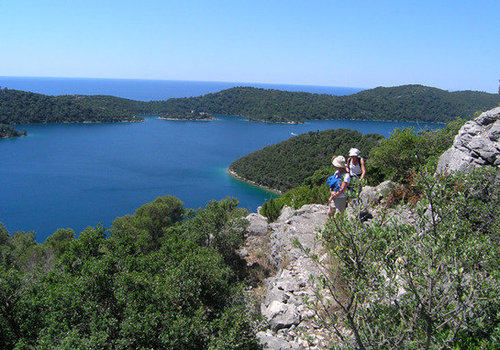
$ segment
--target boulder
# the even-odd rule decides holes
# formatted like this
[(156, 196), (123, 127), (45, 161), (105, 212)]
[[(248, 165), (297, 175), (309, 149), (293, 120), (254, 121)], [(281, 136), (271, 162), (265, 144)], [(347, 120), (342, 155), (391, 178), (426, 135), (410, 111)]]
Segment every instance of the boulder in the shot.
[(500, 146), (499, 142), (500, 134), (500, 106), (481, 114), (479, 117), (464, 124), (455, 138), (452, 147), (445, 152), (439, 159), (436, 173), (442, 173), (460, 171), (469, 171), (477, 167), (485, 165), (500, 166)]
[(377, 187), (368, 186), (364, 186), (359, 196), (359, 200), (363, 208), (368, 208), (380, 203), (383, 197), (387, 196), (391, 192), (395, 185), (392, 181), (388, 180), (381, 183)]
[(253, 235), (259, 236), (263, 236), (267, 234), (268, 230), (268, 226), (267, 219), (263, 216), (259, 214), (255, 213), (251, 213), (245, 218), (249, 221), (248, 234), (248, 235), (252, 236)]

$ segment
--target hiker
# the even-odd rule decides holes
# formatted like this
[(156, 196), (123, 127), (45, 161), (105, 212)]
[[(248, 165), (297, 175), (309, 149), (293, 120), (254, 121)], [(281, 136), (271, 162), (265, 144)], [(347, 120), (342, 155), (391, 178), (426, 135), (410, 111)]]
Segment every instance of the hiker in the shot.
[(330, 192), (328, 216), (331, 217), (337, 213), (343, 213), (346, 207), (347, 202), (347, 198), (345, 194), (351, 180), (350, 174), (346, 170), (346, 164), (345, 157), (341, 156), (334, 156), (332, 159), (332, 163), (336, 170), (333, 176), (332, 176), (327, 179), (327, 183), (330, 189)]
[(355, 148), (351, 148), (349, 152), (349, 157), (347, 160), (347, 170), (353, 178), (355, 177), (359, 179), (359, 180), (363, 180), (366, 174), (365, 163), (364, 159), (360, 157), (360, 153), (359, 149)]
[(364, 159), (360, 157), (360, 153), (359, 149), (355, 148), (351, 148), (349, 152), (349, 157), (347, 160), (347, 164), (346, 171), (348, 171), (351, 176), (351, 182), (349, 188), (349, 197), (355, 199), (359, 198), (362, 188), (362, 186), (365, 181), (364, 179), (366, 172)]

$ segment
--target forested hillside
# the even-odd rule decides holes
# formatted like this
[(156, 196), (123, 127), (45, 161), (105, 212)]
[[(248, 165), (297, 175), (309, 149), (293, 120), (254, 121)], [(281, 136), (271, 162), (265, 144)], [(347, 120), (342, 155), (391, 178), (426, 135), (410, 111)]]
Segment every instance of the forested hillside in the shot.
[(230, 199), (210, 203), (194, 215), (192, 211), (184, 209), (182, 202), (175, 197), (165, 196), (143, 206), (132, 215), (117, 218), (108, 233), (101, 227), (85, 229), (77, 238), (71, 229), (59, 229), (42, 244), (35, 243), (33, 233), (16, 232), (11, 236), (0, 223), (0, 349), (9, 349), (258, 349), (253, 316), (249, 309), (241, 282), (246, 276), (235, 250), (243, 243), (247, 222), (244, 218), (246, 210), (236, 207), (238, 201)]
[(9, 124), (50, 123), (75, 122), (108, 122), (137, 121), (143, 119), (136, 116), (140, 110), (140, 102), (109, 96), (85, 96), (75, 95), (51, 96), (15, 90), (5, 89), (0, 89), (0, 123)]
[(299, 186), (306, 178), (322, 167), (329, 166), (333, 155), (347, 155), (350, 148), (355, 147), (360, 149), (362, 155), (366, 155), (383, 137), (377, 134), (362, 135), (359, 131), (343, 129), (330, 130), (305, 133), (274, 145), (269, 146), (240, 158), (232, 163), (229, 168), (245, 179), (253, 181), (260, 185), (283, 191)]
[(385, 88), (381, 87), (346, 96), (337, 96), (299, 92), (289, 92), (248, 87), (238, 87), (198, 97), (170, 99), (164, 102), (156, 102), (155, 110), (160, 111), (169, 116), (182, 118), (191, 117), (200, 113), (220, 114), (244, 116), (252, 120), (276, 122), (302, 122), (306, 120), (330, 120), (339, 119), (401, 121), (446, 122), (459, 118), (471, 119), (476, 111), (489, 109), (500, 103), (500, 95), (471, 91), (449, 92), (435, 88), (418, 85), (405, 85), (403, 86)]
[(208, 120), (214, 115), (224, 115), (243, 116), (252, 120), (274, 122), (302, 122), (306, 120), (332, 120), (336, 119), (400, 121), (447, 122), (460, 117), (470, 120), (476, 111), (488, 109), (500, 104), (500, 95), (471, 91), (449, 92), (435, 88), (418, 85), (405, 85), (387, 88), (381, 87), (346, 96), (337, 96), (246, 87), (237, 87), (197, 97), (183, 98), (174, 98), (164, 101), (156, 101), (144, 102), (110, 96), (96, 96), (73, 95), (51, 96), (7, 89), (0, 89), (0, 123), (9, 124), (67, 122), (112, 122), (141, 120), (140, 115), (157, 115), (168, 118), (196, 120)]

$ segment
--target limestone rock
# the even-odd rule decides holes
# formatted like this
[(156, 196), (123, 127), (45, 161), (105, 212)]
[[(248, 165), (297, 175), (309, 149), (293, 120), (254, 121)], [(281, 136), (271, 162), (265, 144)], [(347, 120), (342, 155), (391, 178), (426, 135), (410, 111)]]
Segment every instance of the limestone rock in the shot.
[(245, 218), (249, 221), (248, 234), (249, 235), (263, 236), (267, 234), (268, 230), (268, 226), (267, 219), (263, 216), (259, 214), (255, 213), (251, 213)]
[(360, 203), (362, 204), (362, 207), (367, 208), (371, 207), (379, 203), (383, 197), (387, 196), (388, 193), (394, 188), (395, 184), (391, 181), (387, 180), (375, 187), (369, 186), (364, 186), (359, 196)]
[(487, 165), (500, 166), (500, 146), (499, 142), (500, 134), (500, 106), (481, 114), (479, 117), (464, 124), (455, 138), (452, 147), (443, 154), (438, 161), (437, 172), (441, 173), (459, 171), (469, 171), (479, 166)]
[[(297, 210), (290, 208), (284, 208), (279, 218), (273, 223), (268, 225), (270, 232), (270, 260), (278, 272), (275, 276), (267, 278), (264, 283), (267, 289), (261, 305), (261, 313), (268, 323), (270, 328), (264, 332), (259, 332), (258, 336), (265, 349), (283, 349), (326, 348), (309, 344), (310, 338), (315, 339), (319, 345), (320, 339), (316, 339), (315, 335), (330, 331), (313, 327), (315, 314), (304, 302), (304, 298), (311, 300), (315, 297), (315, 279), (321, 275), (319, 267), (303, 249), (308, 249), (312, 255), (324, 256), (324, 252), (317, 235), (327, 221), (327, 213), (328, 207), (324, 205), (313, 204), (304, 206)], [(293, 242), (298, 242), (299, 246)]]

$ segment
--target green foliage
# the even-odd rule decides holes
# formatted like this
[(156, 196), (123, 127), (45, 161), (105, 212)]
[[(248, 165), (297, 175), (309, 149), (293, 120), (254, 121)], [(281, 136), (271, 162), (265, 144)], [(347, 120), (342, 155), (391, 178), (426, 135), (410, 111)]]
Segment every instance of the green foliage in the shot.
[(54, 123), (61, 122), (110, 122), (143, 120), (136, 115), (154, 114), (172, 118), (204, 120), (211, 119), (213, 115), (225, 115), (244, 116), (252, 120), (275, 122), (302, 122), (306, 120), (335, 120), (333, 119), (441, 122), (451, 121), (458, 117), (470, 119), (475, 111), (493, 108), (500, 102), (498, 94), (471, 91), (451, 92), (419, 85), (405, 85), (396, 87), (385, 88), (381, 87), (346, 96), (337, 96), (244, 87), (237, 87), (198, 97), (182, 98), (174, 98), (164, 101), (143, 102), (110, 96), (97, 95), (93, 96), (76, 95), (50, 96), (8, 89), (0, 89), (0, 124)]
[(184, 235), (201, 246), (213, 248), (221, 254), (228, 265), (236, 268), (240, 262), (240, 258), (236, 253), (237, 248), (243, 244), (246, 231), (248, 226), (248, 221), (244, 218), (248, 214), (245, 209), (237, 208), (238, 200), (233, 198), (227, 198), (220, 201), (210, 201), (204, 209), (200, 209), (192, 219), (187, 221), (180, 226), (180, 230), (184, 232)]
[(439, 156), (452, 145), (454, 137), (465, 121), (460, 118), (447, 124), (445, 128), (431, 131), (423, 131), (416, 134), (414, 128), (396, 128), (389, 138), (383, 139), (377, 147), (372, 148), (370, 155), (370, 162), (367, 162), (367, 178), (370, 184), (374, 185), (386, 180), (405, 183), (411, 178), (410, 174), (415, 171), (418, 172), (424, 169), (431, 171), (435, 170)]
[(260, 209), (260, 214), (264, 216), (268, 219), (269, 223), (274, 221), (279, 217), (283, 204), (278, 202), (279, 201), (273, 198), (270, 198), (268, 202), (267, 200), (262, 206), (261, 211)]
[(27, 134), (26, 130), (23, 130), (23, 132), (19, 132), (12, 127), (12, 126), (4, 124), (0, 124), (0, 139), (9, 138), (15, 137), (26, 136)]
[[(370, 150), (378, 144), (383, 137), (377, 134), (368, 134), (364, 135), (354, 130), (337, 129), (304, 133), (274, 145), (269, 146), (240, 158), (232, 163), (229, 168), (243, 178), (253, 181), (258, 184), (282, 191), (287, 191), (302, 184), (305, 179), (314, 174), (317, 169), (330, 166), (332, 155), (347, 155), (350, 148), (357, 146), (366, 156)], [(322, 180), (323, 184), (327, 177), (333, 175), (333, 172)]]
[(278, 198), (271, 198), (263, 204), (260, 213), (267, 218), (269, 222), (273, 222), (279, 217), (281, 210), (285, 205), (293, 208), (298, 209), (307, 204), (326, 204), (330, 195), (328, 188), (325, 184), (325, 180), (329, 175), (324, 176), (324, 174), (331, 174), (333, 171), (328, 167), (318, 171), (312, 176), (306, 179), (303, 185), (290, 190)]
[[(335, 220), (330, 222), (322, 233), (328, 251), (335, 261), (334, 265), (323, 265), (325, 274), (319, 281), (317, 308), (325, 326), (333, 327), (345, 348), (410, 348), (421, 349), (456, 348), (496, 348), (500, 347), (499, 328), (499, 311), (500, 275), (498, 271), (500, 219), (500, 170), (483, 168), (469, 175), (460, 174), (438, 178), (422, 174), (417, 181), (425, 198), (416, 207), (418, 214), (417, 224), (413, 226), (400, 221), (363, 223), (359, 220)], [(351, 332), (350, 336), (339, 330), (346, 326)], [(337, 305), (337, 312), (332, 311), (332, 301)]]
[(71, 243), (75, 238), (75, 232), (71, 229), (58, 229), (55, 233), (50, 236), (45, 240), (44, 245), (48, 248), (53, 251), (53, 252), (56, 257), (60, 257), (64, 253), (69, 250)]
[(131, 215), (116, 219), (108, 237), (103, 227), (87, 228), (76, 239), (72, 230), (58, 230), (42, 244), (36, 244), (32, 234), (19, 232), (12, 236), (0, 224), (0, 345), (1, 349), (24, 348), (76, 348), (123, 349), (138, 348), (171, 349), (259, 349), (255, 335), (255, 319), (248, 309), (243, 286), (238, 282), (234, 252), (243, 241), (247, 223), (245, 219), (246, 211), (237, 207), (237, 200), (231, 199), (211, 203), (194, 215), (184, 209), (181, 201), (174, 197), (165, 196), (143, 206)]
[(252, 120), (275, 122), (302, 122), (306, 120), (331, 120), (335, 119), (368, 120), (443, 122), (451, 121), (458, 117), (470, 119), (478, 109), (489, 109), (495, 107), (499, 102), (500, 97), (496, 94), (490, 94), (482, 92), (465, 91), (452, 93), (439, 89), (418, 85), (405, 85), (396, 87), (385, 88), (379, 87), (348, 96), (335, 96), (323, 94), (314, 94), (302, 92), (289, 92), (277, 90), (246, 87), (237, 87), (198, 97), (180, 98), (151, 102), (155, 111), (161, 112), (170, 117), (185, 118), (191, 119), (200, 116), (206, 117), (206, 113), (214, 115), (237, 115), (244, 116)]
[(0, 89), (0, 124), (58, 123), (67, 122), (108, 122), (137, 121), (143, 119), (135, 116), (143, 102), (139, 102), (110, 96), (81, 96), (77, 95), (55, 96), (51, 96), (9, 89)]

